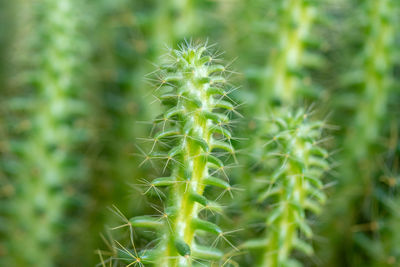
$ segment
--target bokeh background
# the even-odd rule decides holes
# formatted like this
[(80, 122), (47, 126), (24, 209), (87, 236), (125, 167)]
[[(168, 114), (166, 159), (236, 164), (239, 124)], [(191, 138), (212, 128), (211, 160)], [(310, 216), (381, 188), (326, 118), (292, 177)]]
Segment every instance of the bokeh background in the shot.
[[(400, 204), (399, 185), (400, 61), (400, 1), (394, 0), (138, 0), (0, 0), (0, 266), (93, 266), (101, 262), (95, 250), (106, 248), (107, 235), (122, 221), (115, 213), (116, 209), (127, 216), (156, 213), (138, 185), (143, 178), (156, 177), (151, 163), (139, 166), (143, 160), (141, 148), (151, 130), (151, 120), (159, 114), (160, 106), (152, 95), (154, 86), (149, 75), (167, 49), (187, 40), (198, 40), (216, 45), (220, 54), (236, 73), (232, 74), (231, 82), (241, 87), (231, 95), (242, 104), (235, 136), (245, 138), (235, 144), (241, 152), (253, 141), (249, 131), (255, 118), (260, 115), (255, 107), (268, 98), (274, 86), (267, 77), (282, 54), (294, 44), (302, 57), (298, 60), (294, 54), (288, 70), (298, 89), (294, 97), (296, 106), (312, 107), (315, 117), (326, 120), (330, 126), (326, 145), (332, 152), (332, 165), (325, 178), (328, 200), (321, 215), (313, 219), (315, 255), (301, 260), (305, 266), (400, 266)], [(248, 181), (233, 173), (233, 180), (246, 188)], [(243, 257), (239, 266), (254, 266)], [(290, 36), (297, 28), (300, 36)]]

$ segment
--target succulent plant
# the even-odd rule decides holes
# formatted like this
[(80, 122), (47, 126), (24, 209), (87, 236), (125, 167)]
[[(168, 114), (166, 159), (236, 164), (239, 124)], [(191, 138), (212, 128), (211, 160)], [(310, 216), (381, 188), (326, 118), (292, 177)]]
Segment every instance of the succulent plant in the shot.
[[(335, 123), (341, 126), (341, 130), (337, 134), (338, 146), (344, 148), (339, 157), (342, 161), (338, 178), (339, 182), (331, 204), (326, 211), (323, 234), (328, 234), (334, 230), (343, 234), (332, 236), (328, 242), (329, 246), (321, 246), (320, 257), (324, 258), (326, 263), (333, 266), (342, 265), (355, 265), (372, 264), (376, 262), (383, 264), (382, 258), (385, 253), (373, 253), (372, 250), (379, 251), (380, 242), (378, 236), (381, 228), (385, 223), (381, 213), (386, 214), (386, 209), (379, 199), (381, 197), (387, 198), (382, 193), (393, 195), (380, 185), (380, 176), (382, 172), (383, 162), (382, 154), (387, 149), (382, 141), (389, 133), (386, 121), (394, 113), (394, 109), (389, 110), (389, 102), (396, 94), (393, 87), (395, 64), (396, 16), (398, 9), (395, 1), (350, 1), (345, 3), (349, 11), (357, 9), (357, 12), (347, 12), (344, 25), (337, 21), (331, 26), (342, 36), (336, 36), (336, 40), (342, 40), (340, 55), (333, 64), (341, 66), (337, 69), (342, 71), (341, 77), (336, 79), (338, 91), (334, 91), (335, 96), (333, 102), (337, 111)], [(332, 17), (333, 21), (338, 18)]]
[(314, 248), (305, 239), (311, 238), (312, 230), (308, 220), (312, 214), (318, 214), (326, 197), (323, 190), (323, 173), (330, 169), (331, 163), (327, 160), (328, 154), (321, 145), (322, 133), (325, 123), (317, 118), (309, 118), (309, 113), (299, 106), (300, 98), (307, 99), (307, 91), (314, 90), (307, 67), (319, 56), (314, 56), (306, 49), (310, 41), (311, 29), (318, 10), (316, 4), (311, 1), (288, 0), (278, 4), (277, 14), (279, 19), (275, 29), (276, 37), (271, 54), (263, 71), (258, 73), (260, 82), (256, 102), (258, 106), (254, 113), (253, 128), (249, 134), (254, 134), (250, 144), (252, 158), (247, 160), (247, 168), (242, 176), (242, 186), (247, 190), (247, 200), (256, 205), (244, 208), (244, 224), (253, 224), (260, 225), (260, 221), (264, 219), (265, 229), (263, 238), (255, 238), (248, 240), (241, 245), (242, 249), (257, 250), (253, 255), (253, 262), (259, 266), (296, 266), (302, 263), (294, 258), (294, 250), (301, 250), (310, 256)]
[(70, 206), (74, 206), (77, 201), (73, 199), (85, 173), (85, 168), (81, 155), (81, 146), (87, 136), (82, 119), (88, 110), (83, 100), (84, 90), (81, 78), (85, 66), (81, 62), (87, 54), (87, 45), (82, 39), (80, 21), (79, 1), (52, 1), (44, 0), (34, 4), (19, 3), (24, 11), (25, 18), (31, 26), (16, 42), (25, 56), (20, 62), (15, 62), (18, 66), (18, 77), (24, 81), (15, 88), (18, 94), (7, 102), (7, 111), (10, 115), (7, 119), (10, 135), (8, 144), (13, 155), (13, 163), (6, 169), (15, 192), (6, 202), (10, 211), (7, 220), (8, 254), (8, 266), (36, 265), (41, 266), (55, 266), (59, 255), (63, 249), (68, 251), (67, 242), (63, 242), (59, 231), (68, 232), (69, 219), (64, 215)]
[[(262, 99), (270, 99), (273, 101), (279, 101), (290, 104), (296, 103), (296, 97), (301, 96), (300, 91), (305, 87), (305, 83), (303, 79), (306, 60), (309, 58), (305, 50), (306, 42), (309, 38), (313, 21), (316, 14), (316, 8), (312, 1), (296, 0), (287, 0), (282, 2), (279, 14), (279, 19), (278, 34), (276, 38), (276, 47), (266, 65), (262, 94)], [(261, 101), (264, 105), (264, 109), (269, 103), (265, 101)]]
[[(145, 160), (158, 159), (166, 160), (164, 169), (171, 168), (170, 174), (165, 177), (156, 178), (149, 183), (149, 189), (158, 191), (165, 187), (169, 188), (166, 206), (162, 213), (161, 217), (143, 216), (132, 217), (128, 224), (134, 228), (150, 228), (155, 231), (159, 241), (148, 250), (143, 253), (139, 252), (130, 259), (131, 263), (140, 261), (153, 263), (157, 266), (189, 266), (196, 260), (217, 261), (222, 258), (223, 253), (210, 244), (200, 244), (196, 238), (201, 231), (213, 235), (217, 238), (221, 238), (224, 233), (220, 227), (212, 221), (208, 221), (203, 211), (208, 210), (221, 211), (221, 206), (206, 197), (205, 190), (207, 186), (218, 187), (228, 192), (231, 188), (226, 178), (217, 177), (217, 173), (224, 172), (224, 165), (220, 155), (222, 150), (234, 155), (234, 150), (230, 143), (231, 134), (227, 126), (229, 122), (229, 113), (235, 109), (231, 102), (224, 100), (227, 94), (224, 89), (226, 82), (224, 75), (225, 67), (214, 63), (217, 59), (209, 52), (207, 45), (187, 43), (182, 45), (179, 50), (172, 50), (167, 54), (168, 62), (162, 65), (159, 72), (160, 84), (156, 87), (159, 98), (167, 109), (154, 121), (157, 131), (153, 137), (154, 143), (151, 152), (147, 154)], [(162, 145), (157, 152), (158, 145)]]

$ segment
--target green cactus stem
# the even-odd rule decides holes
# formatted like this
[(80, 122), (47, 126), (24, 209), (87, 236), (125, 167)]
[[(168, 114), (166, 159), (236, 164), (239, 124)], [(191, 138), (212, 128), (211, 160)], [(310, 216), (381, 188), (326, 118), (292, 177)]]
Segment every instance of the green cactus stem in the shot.
[[(64, 214), (69, 201), (76, 192), (71, 183), (78, 183), (85, 171), (79, 149), (86, 136), (81, 119), (86, 112), (86, 106), (81, 100), (84, 90), (80, 79), (83, 70), (80, 61), (84, 59), (87, 51), (86, 43), (81, 40), (79, 1), (60, 0), (60, 1), (43, 0), (31, 5), (30, 27), (27, 36), (20, 37), (23, 44), (30, 47), (25, 52), (30, 56), (23, 59), (26, 66), (20, 66), (24, 84), (18, 88), (20, 95), (9, 101), (8, 106), (18, 120), (10, 123), (13, 139), (10, 144), (11, 150), (16, 158), (15, 172), (12, 179), (15, 193), (9, 202), (12, 211), (9, 226), (9, 236), (10, 266), (40, 266), (45, 267), (56, 266), (56, 258), (68, 250), (58, 231), (62, 228), (65, 233), (68, 223)], [(23, 6), (28, 3), (19, 3)]]
[(168, 152), (153, 152), (148, 157), (165, 158), (172, 167), (171, 176), (158, 178), (151, 182), (151, 188), (169, 187), (169, 195), (166, 208), (162, 217), (162, 221), (149, 217), (134, 217), (129, 221), (133, 227), (149, 227), (157, 230), (161, 240), (150, 254), (157, 255), (154, 261), (156, 266), (191, 266), (194, 257), (211, 261), (217, 260), (222, 256), (222, 252), (210, 245), (196, 243), (195, 237), (200, 230), (220, 238), (223, 233), (219, 226), (207, 220), (201, 212), (202, 209), (219, 209), (217, 204), (207, 198), (204, 192), (206, 186), (214, 186), (227, 190), (231, 189), (229, 183), (222, 178), (214, 177), (217, 172), (225, 167), (219, 156), (223, 150), (230, 154), (235, 154), (230, 143), (231, 134), (225, 125), (229, 123), (229, 113), (234, 110), (234, 105), (224, 99), (226, 93), (223, 89), (226, 83), (224, 76), (225, 66), (214, 64), (214, 59), (205, 45), (197, 45), (187, 44), (181, 46), (181, 50), (171, 50), (168, 56), (171, 60), (161, 67), (159, 91), (159, 98), (168, 109), (156, 119), (159, 131), (154, 135), (155, 142), (167, 142), (171, 148)]
[(318, 143), (322, 133), (323, 123), (318, 121), (310, 121), (304, 111), (300, 110), (294, 113), (287, 110), (273, 118), (265, 127), (270, 130), (265, 148), (265, 160), (269, 170), (268, 185), (259, 195), (259, 201), (268, 200), (271, 208), (267, 220), (267, 246), (260, 266), (287, 266), (296, 260), (291, 259), (291, 254), (294, 249), (300, 250), (309, 255), (313, 252), (312, 246), (304, 241), (302, 237), (312, 238), (312, 231), (307, 219), (307, 213), (319, 214), (320, 204), (325, 202), (325, 196), (321, 179), (323, 174), (329, 167), (327, 160), (328, 154)]
[[(286, 0), (282, 2), (280, 23), (278, 29), (277, 44), (272, 56), (269, 60), (264, 74), (265, 80), (263, 84), (263, 88), (269, 88), (262, 90), (262, 99), (282, 102), (289, 104), (294, 104), (299, 94), (299, 87), (302, 86), (301, 73), (304, 66), (304, 59), (305, 55), (304, 50), (305, 46), (305, 42), (309, 36), (313, 20), (315, 16), (316, 10), (314, 6), (310, 1), (300, 0)], [(261, 105), (265, 108), (270, 103), (266, 101), (260, 101)]]

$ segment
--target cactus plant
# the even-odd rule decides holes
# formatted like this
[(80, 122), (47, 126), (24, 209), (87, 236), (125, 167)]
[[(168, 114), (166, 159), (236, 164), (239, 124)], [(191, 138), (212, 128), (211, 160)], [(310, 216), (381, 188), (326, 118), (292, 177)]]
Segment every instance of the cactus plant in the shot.
[[(263, 95), (262, 99), (270, 99), (286, 103), (293, 104), (303, 86), (300, 78), (304, 70), (306, 54), (304, 50), (305, 43), (310, 34), (312, 24), (316, 11), (314, 4), (309, 1), (299, 0), (288, 0), (282, 2), (279, 15), (280, 23), (278, 27), (279, 31), (276, 42), (276, 51), (273, 52), (272, 58), (268, 61), (264, 76), (264, 81), (262, 93)], [(266, 101), (262, 101), (265, 109)], [(263, 88), (271, 88), (268, 90)]]
[[(330, 261), (333, 265), (348, 264), (362, 264), (364, 257), (368, 258), (369, 252), (363, 250), (361, 243), (365, 243), (369, 236), (379, 232), (378, 215), (371, 209), (371, 205), (377, 205), (374, 194), (375, 188), (379, 188), (376, 175), (381, 172), (377, 163), (384, 148), (381, 141), (385, 134), (383, 122), (387, 116), (388, 99), (392, 95), (393, 73), (394, 66), (396, 5), (394, 1), (353, 1), (352, 6), (361, 7), (358, 20), (362, 23), (357, 25), (362, 30), (363, 43), (358, 43), (357, 49), (362, 48), (351, 64), (355, 66), (352, 71), (346, 71), (341, 78), (341, 87), (346, 89), (344, 96), (338, 103), (347, 104), (346, 108), (350, 111), (353, 116), (345, 116), (341, 113), (337, 121), (344, 126), (342, 145), (344, 149), (342, 155), (343, 161), (337, 194), (329, 218), (329, 231), (334, 227), (340, 232), (345, 234), (331, 238), (333, 246), (325, 249), (325, 253), (330, 254)], [(353, 35), (354, 29), (350, 29), (346, 34)], [(337, 221), (337, 216), (344, 217), (342, 221)], [(337, 254), (345, 255), (338, 259)], [(351, 251), (358, 251), (358, 253), (348, 253)]]
[[(207, 45), (186, 43), (178, 50), (171, 50), (168, 56), (169, 62), (161, 66), (160, 83), (157, 88), (160, 94), (159, 99), (169, 108), (155, 120), (158, 131), (154, 136), (154, 144), (164, 142), (170, 149), (165, 153), (162, 148), (157, 152), (153, 151), (146, 156), (146, 160), (153, 158), (161, 158), (166, 159), (166, 167), (170, 165), (172, 169), (169, 176), (157, 178), (150, 182), (150, 189), (158, 189), (162, 187), (169, 187), (167, 205), (160, 218), (148, 216), (132, 217), (128, 223), (134, 228), (153, 228), (161, 240), (150, 250), (146, 252), (142, 256), (136, 255), (144, 262), (146, 258), (157, 266), (188, 266), (196, 259), (212, 261), (222, 257), (222, 252), (210, 245), (199, 244), (195, 238), (201, 231), (216, 235), (216, 238), (224, 235), (219, 225), (205, 219), (202, 209), (220, 210), (219, 205), (208, 199), (204, 192), (207, 186), (215, 186), (230, 191), (230, 184), (223, 178), (219, 178), (215, 176), (218, 171), (224, 170), (224, 165), (215, 150), (225, 150), (233, 155), (233, 149), (229, 142), (231, 134), (225, 125), (229, 123), (229, 117), (225, 111), (231, 112), (234, 108), (230, 102), (223, 100), (226, 94), (223, 88), (226, 81), (223, 74), (226, 69), (221, 65), (214, 64), (216, 59), (209, 53)], [(131, 262), (138, 261), (138, 258), (131, 258)]]
[(298, 249), (310, 255), (313, 250), (311, 246), (303, 241), (301, 235), (309, 238), (313, 235), (306, 216), (308, 210), (318, 215), (320, 208), (319, 203), (324, 203), (326, 198), (323, 192), (322, 174), (329, 169), (329, 164), (326, 159), (329, 154), (318, 144), (324, 124), (319, 121), (308, 121), (308, 114), (299, 109), (295, 114), (289, 112), (285, 115), (272, 120), (272, 125), (267, 124), (266, 127), (272, 129), (269, 141), (274, 140), (266, 146), (266, 160), (277, 160), (269, 172), (267, 186), (262, 195), (260, 200), (267, 197), (276, 200), (270, 203), (271, 208), (267, 221), (267, 246), (261, 266), (285, 266), (294, 261), (289, 257), (293, 249)]
[[(243, 243), (241, 247), (252, 250), (259, 249), (254, 255), (254, 263), (258, 266), (288, 266), (301, 264), (293, 256), (294, 249), (301, 250), (309, 255), (313, 252), (312, 246), (304, 240), (303, 235), (309, 238), (313, 235), (308, 220), (311, 213), (318, 214), (320, 210), (320, 204), (325, 201), (322, 178), (324, 171), (329, 170), (330, 164), (327, 159), (328, 154), (320, 145), (320, 139), (325, 123), (316, 119), (309, 118), (309, 114), (301, 108), (297, 108), (300, 97), (304, 97), (309, 89), (311, 79), (310, 75), (305, 75), (312, 58), (316, 59), (305, 49), (309, 40), (313, 20), (317, 10), (315, 3), (308, 1), (289, 1), (280, 2), (279, 16), (280, 14), (279, 33), (276, 38), (276, 47), (261, 74), (259, 89), (258, 107), (254, 116), (256, 138), (252, 140), (252, 159), (247, 163), (254, 169), (242, 177), (248, 177), (241, 181), (249, 191), (248, 196), (249, 201), (260, 204), (263, 211), (261, 214), (254, 208), (244, 210), (246, 221), (254, 215), (258, 224), (262, 217), (266, 223), (264, 238), (251, 239)], [(265, 215), (265, 205), (269, 210)]]
[(80, 1), (43, 1), (30, 5), (30, 24), (34, 26), (29, 29), (27, 36), (20, 36), (20, 42), (29, 47), (24, 52), (29, 55), (19, 67), (24, 83), (18, 86), (19, 95), (9, 101), (7, 107), (15, 120), (9, 124), (12, 138), (10, 145), (17, 162), (10, 174), (16, 192), (7, 203), (11, 210), (8, 225), (8, 235), (10, 240), (7, 244), (10, 253), (8, 266), (36, 265), (41, 266), (55, 266), (62, 250), (69, 251), (68, 242), (63, 242), (58, 230), (62, 229), (67, 232), (69, 221), (65, 214), (67, 207), (72, 204), (71, 200), (85, 171), (79, 145), (86, 139), (82, 118), (87, 108), (81, 100), (84, 93), (81, 81), (83, 66), (80, 62), (87, 54), (86, 45), (82, 40), (80, 21)]
[[(258, 148), (253, 155), (257, 162), (255, 169), (251, 175), (256, 184), (251, 191), (255, 202), (261, 204), (263, 209), (267, 208), (269, 212), (257, 216), (260, 218), (264, 217), (266, 225), (264, 237), (248, 240), (241, 245), (244, 249), (257, 250), (256, 257), (257, 266), (287, 266), (291, 264), (300, 264), (293, 257), (294, 250), (300, 250), (311, 256), (313, 252), (312, 245), (305, 241), (304, 236), (308, 239), (312, 237), (312, 231), (309, 221), (311, 214), (319, 214), (326, 197), (323, 191), (323, 175), (331, 166), (328, 160), (329, 155), (325, 149), (320, 146), (322, 140), (322, 133), (325, 126), (323, 121), (309, 119), (309, 113), (301, 109), (280, 108), (274, 110), (267, 121), (262, 123), (259, 130), (263, 133), (257, 143)], [(247, 214), (252, 216), (247, 209)]]
[[(349, 152), (355, 154), (350, 157), (357, 159), (368, 153), (368, 149), (379, 137), (380, 124), (386, 111), (387, 101), (391, 86), (390, 84), (392, 79), (390, 74), (393, 67), (394, 40), (395, 36), (394, 27), (394, 2), (389, 0), (387, 1), (368, 1), (364, 3), (365, 12), (369, 20), (366, 31), (367, 33), (365, 45), (357, 63), (362, 67), (360, 72), (353, 72), (345, 80), (352, 84), (360, 84), (362, 88), (361, 99), (358, 103), (355, 116), (355, 124), (349, 135), (346, 146)], [(355, 132), (354, 128), (358, 129)]]

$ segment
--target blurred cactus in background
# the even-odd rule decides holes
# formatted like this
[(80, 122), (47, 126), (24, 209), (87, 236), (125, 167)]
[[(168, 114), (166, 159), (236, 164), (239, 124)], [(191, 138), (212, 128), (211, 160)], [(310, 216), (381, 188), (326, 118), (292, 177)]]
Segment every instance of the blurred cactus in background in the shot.
[[(89, 98), (95, 112), (89, 118), (92, 135), (86, 155), (90, 169), (88, 173), (90, 177), (89, 185), (86, 190), (88, 195), (88, 207), (85, 216), (85, 228), (90, 230), (85, 233), (87, 242), (85, 249), (86, 257), (93, 263), (98, 261), (98, 257), (93, 251), (104, 244), (100, 234), (104, 232), (104, 228), (119, 220), (110, 212), (109, 207), (115, 205), (124, 212), (134, 209), (140, 210), (140, 201), (141, 195), (131, 186), (143, 173), (135, 167), (137, 160), (131, 155), (134, 150), (135, 139), (143, 129), (143, 125), (136, 122), (141, 119), (146, 105), (143, 95), (140, 94), (138, 82), (135, 75), (141, 65), (142, 58), (140, 54), (144, 41), (141, 37), (129, 1), (119, 0), (117, 1), (97, 1), (91, 2), (93, 24), (97, 26), (92, 35), (94, 41), (92, 47), (94, 70), (90, 80), (95, 89), (90, 92)], [(138, 202), (129, 201), (130, 195), (136, 195)]]
[[(0, 266), (222, 266), (398, 266), (400, 262), (399, 162), (400, 38), (400, 3), (396, 0), (226, 0), (222, 1), (174, 0), (58, 0), (0, 1)], [(223, 66), (219, 57), (234, 59)]]
[(308, 118), (309, 114), (300, 109), (294, 112), (278, 109), (262, 124), (264, 128), (262, 132), (260, 148), (256, 158), (258, 161), (256, 169), (250, 176), (260, 184), (254, 193), (256, 203), (266, 207), (268, 211), (266, 219), (265, 239), (250, 240), (242, 246), (246, 248), (263, 250), (259, 266), (283, 266), (300, 263), (291, 257), (295, 249), (303, 252), (310, 256), (313, 252), (312, 246), (304, 241), (304, 237), (308, 239), (312, 237), (312, 231), (309, 220), (309, 213), (319, 214), (321, 209), (320, 204), (325, 202), (326, 197), (323, 191), (323, 173), (329, 169), (330, 165), (327, 160), (328, 154), (320, 145), (324, 123), (319, 121), (313, 121)]
[[(305, 49), (306, 43), (310, 35), (312, 23), (316, 12), (315, 6), (310, 1), (296, 0), (288, 0), (281, 3), (282, 6), (278, 9), (277, 19), (279, 22), (277, 29), (278, 29), (275, 41), (276, 46), (273, 49), (271, 58), (267, 62), (262, 86), (264, 95), (263, 99), (269, 99), (290, 104), (296, 103), (297, 99), (300, 95), (298, 91), (302, 90), (301, 81), (304, 72), (306, 53)], [(263, 101), (265, 105), (269, 102)]]
[(119, 247), (118, 251), (124, 256), (118, 256), (129, 264), (134, 264), (138, 262), (153, 264), (157, 266), (187, 266), (197, 261), (220, 261), (223, 255), (213, 244), (200, 244), (194, 240), (200, 230), (217, 236), (213, 238), (223, 238), (224, 233), (219, 226), (207, 220), (207, 211), (221, 212), (221, 206), (208, 199), (205, 191), (206, 185), (220, 187), (225, 190), (230, 190), (230, 186), (224, 177), (219, 178), (215, 176), (218, 172), (224, 173), (224, 165), (219, 156), (221, 150), (233, 154), (234, 152), (229, 142), (231, 134), (225, 125), (229, 124), (229, 118), (226, 112), (230, 113), (233, 107), (230, 102), (223, 100), (225, 79), (222, 75), (226, 67), (213, 63), (217, 60), (206, 45), (188, 43), (181, 45), (180, 50), (171, 50), (166, 64), (161, 65), (160, 80), (156, 90), (162, 102), (167, 106), (167, 110), (157, 117), (155, 121), (157, 131), (153, 138), (153, 144), (150, 150), (145, 156), (144, 162), (159, 159), (163, 160), (165, 165), (159, 173), (164, 174), (171, 164), (170, 176), (153, 179), (148, 182), (146, 192), (154, 191), (162, 201), (166, 197), (161, 188), (171, 187), (164, 210), (160, 210), (160, 216), (137, 216), (126, 221), (127, 226), (135, 228), (149, 228), (154, 230), (155, 236), (159, 236), (160, 241), (141, 251), (136, 251), (135, 243), (131, 243), (132, 248)]
[[(386, 228), (386, 222), (381, 217), (385, 212), (385, 204), (382, 204), (380, 198), (386, 198), (393, 194), (380, 186), (382, 171), (387, 168), (383, 154), (387, 147), (384, 140), (389, 138), (391, 130), (387, 123), (396, 109), (388, 109), (389, 99), (399, 93), (394, 90), (394, 70), (396, 59), (396, 23), (399, 12), (396, 1), (354, 1), (347, 3), (351, 9), (357, 9), (356, 18), (348, 17), (354, 24), (347, 26), (339, 38), (345, 38), (349, 39), (347, 50), (351, 58), (340, 58), (344, 64), (338, 86), (341, 91), (334, 103), (340, 107), (336, 121), (343, 127), (338, 136), (338, 143), (343, 149), (340, 156), (341, 164), (336, 196), (332, 203), (333, 207), (327, 210), (331, 215), (325, 232), (335, 230), (343, 234), (332, 237), (333, 247), (325, 248), (324, 254), (330, 255), (330, 264), (334, 266), (341, 265), (356, 266), (366, 264), (373, 266), (379, 266), (386, 264), (396, 266), (395, 262), (389, 264), (389, 256), (385, 256), (381, 248), (380, 256), (373, 256), (371, 248), (378, 250), (381, 228)], [(355, 16), (352, 12), (347, 16)]]
[(85, 175), (84, 159), (81, 155), (80, 145), (87, 139), (83, 118), (89, 110), (82, 100), (86, 90), (82, 78), (86, 65), (85, 61), (89, 48), (82, 38), (82, 5), (77, 1), (49, 1), (45, 0), (35, 3), (15, 2), (15, 9), (20, 11), (17, 17), (19, 26), (23, 29), (15, 38), (14, 51), (18, 73), (14, 74), (18, 80), (13, 83), (14, 89), (13, 96), (7, 103), (8, 114), (13, 114), (6, 119), (11, 136), (8, 144), (15, 161), (7, 170), (15, 192), (6, 202), (9, 212), (7, 231), (9, 241), (7, 245), (9, 256), (7, 266), (22, 266), (26, 265), (45, 266), (57, 266), (57, 260), (66, 261), (59, 256), (67, 257), (68, 243), (79, 240), (77, 236), (73, 237), (60, 234), (70, 232), (71, 218), (76, 211), (66, 217), (70, 206), (75, 206), (77, 190)]
[(257, 134), (251, 140), (251, 158), (247, 167), (251, 172), (245, 174), (246, 179), (242, 179), (243, 187), (248, 188), (250, 201), (258, 205), (258, 209), (244, 208), (244, 218), (249, 221), (244, 225), (252, 223), (258, 225), (261, 218), (266, 222), (264, 239), (256, 238), (241, 245), (245, 249), (255, 250), (253, 264), (259, 266), (284, 266), (299, 265), (300, 261), (293, 258), (293, 251), (299, 250), (311, 256), (313, 249), (311, 245), (304, 241), (303, 235), (307, 238), (312, 238), (312, 231), (308, 221), (309, 213), (320, 213), (320, 203), (325, 202), (322, 177), (323, 173), (331, 167), (326, 159), (329, 155), (320, 145), (322, 134), (325, 122), (311, 119), (309, 113), (299, 106), (308, 97), (307, 93), (311, 87), (311, 79), (307, 68), (310, 62), (310, 58), (317, 58), (306, 49), (310, 39), (312, 23), (317, 13), (317, 6), (309, 1), (293, 1), (276, 2), (274, 43), (270, 49), (271, 53), (264, 68), (256, 72), (257, 86), (257, 102), (258, 108), (253, 110), (253, 116)]

